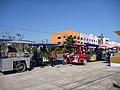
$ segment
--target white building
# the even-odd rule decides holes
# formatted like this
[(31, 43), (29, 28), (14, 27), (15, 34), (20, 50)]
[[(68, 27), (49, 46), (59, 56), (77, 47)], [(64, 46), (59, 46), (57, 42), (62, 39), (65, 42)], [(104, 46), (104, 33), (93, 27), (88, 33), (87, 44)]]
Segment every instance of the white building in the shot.
[(89, 34), (89, 43), (92, 44), (98, 45), (98, 37), (94, 36), (93, 34)]
[(109, 44), (110, 40), (109, 38), (103, 38), (103, 44)]

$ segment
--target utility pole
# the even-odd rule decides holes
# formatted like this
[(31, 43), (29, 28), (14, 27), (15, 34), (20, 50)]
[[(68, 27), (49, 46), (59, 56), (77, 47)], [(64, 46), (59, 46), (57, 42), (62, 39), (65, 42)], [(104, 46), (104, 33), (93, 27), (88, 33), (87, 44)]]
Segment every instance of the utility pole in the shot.
[(103, 44), (103, 39), (104, 37), (102, 32), (101, 37), (101, 44)]
[(46, 39), (46, 44), (48, 44), (48, 39)]

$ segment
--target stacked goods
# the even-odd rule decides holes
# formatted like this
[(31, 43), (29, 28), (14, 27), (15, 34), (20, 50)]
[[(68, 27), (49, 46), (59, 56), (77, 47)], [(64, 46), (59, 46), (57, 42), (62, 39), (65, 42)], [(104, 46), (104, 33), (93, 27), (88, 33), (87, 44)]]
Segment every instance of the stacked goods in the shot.
[(15, 53), (8, 53), (8, 58), (13, 58), (17, 56), (17, 54)]

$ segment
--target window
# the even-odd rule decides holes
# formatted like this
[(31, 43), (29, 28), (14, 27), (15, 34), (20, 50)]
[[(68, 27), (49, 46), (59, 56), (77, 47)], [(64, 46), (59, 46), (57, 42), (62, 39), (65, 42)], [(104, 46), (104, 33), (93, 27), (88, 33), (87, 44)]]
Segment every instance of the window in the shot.
[(66, 36), (63, 36), (63, 38), (66, 38)]
[(80, 41), (77, 42), (80, 43)]
[(59, 44), (61, 44), (61, 42), (56, 42)]
[(61, 37), (58, 37), (58, 39), (61, 39)]
[(88, 42), (88, 37), (87, 40)]
[(91, 39), (88, 40), (91, 41)]
[(76, 36), (74, 36), (74, 39), (76, 39)]
[(76, 38), (79, 40), (80, 38), (81, 37)]
[(72, 35), (69, 36), (72, 37)]
[(94, 41), (95, 43), (95, 40)]
[(83, 40), (83, 37), (81, 37), (81, 40)]

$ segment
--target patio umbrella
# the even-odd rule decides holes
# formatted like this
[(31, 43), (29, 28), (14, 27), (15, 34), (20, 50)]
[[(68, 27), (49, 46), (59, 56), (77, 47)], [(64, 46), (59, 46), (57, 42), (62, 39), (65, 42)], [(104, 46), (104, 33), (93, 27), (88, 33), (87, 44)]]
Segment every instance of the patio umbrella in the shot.
[(120, 30), (116, 31), (114, 31), (116, 34), (120, 36)]

